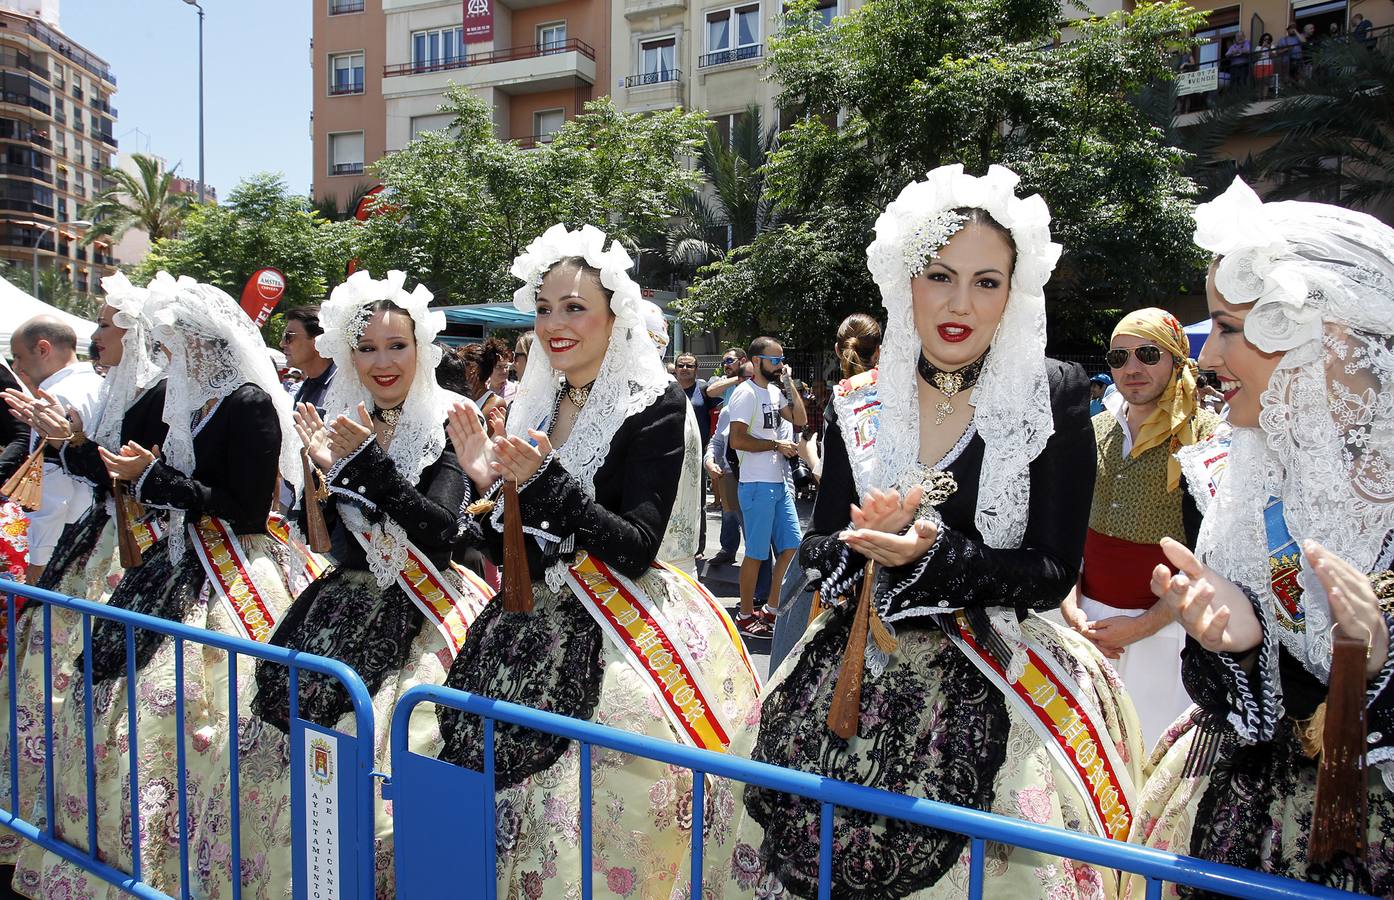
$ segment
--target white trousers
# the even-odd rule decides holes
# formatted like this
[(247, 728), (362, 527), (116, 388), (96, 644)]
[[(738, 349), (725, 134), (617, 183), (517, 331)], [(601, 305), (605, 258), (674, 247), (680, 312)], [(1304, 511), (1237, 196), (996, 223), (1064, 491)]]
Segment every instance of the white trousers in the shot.
[[(1172, 622), (1153, 635), (1124, 648), (1121, 659), (1109, 660), (1122, 679), (1134, 704), (1142, 726), (1144, 743), (1149, 752), (1166, 730), (1192, 704), (1181, 680), (1181, 653), (1185, 640), (1185, 631), (1178, 622)], [(1119, 609), (1080, 595), (1079, 607), (1091, 622), (1119, 616), (1136, 617), (1147, 611), (1142, 609)]]

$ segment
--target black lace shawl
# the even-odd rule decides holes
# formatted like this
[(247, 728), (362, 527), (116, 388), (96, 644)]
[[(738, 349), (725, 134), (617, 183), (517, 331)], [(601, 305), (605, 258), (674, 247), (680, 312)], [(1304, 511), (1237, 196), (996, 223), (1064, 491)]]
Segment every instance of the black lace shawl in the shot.
[[(941, 609), (966, 608), (971, 619), (991, 607), (1008, 607), (1019, 613), (1056, 607), (1075, 581), (1082, 555), (1096, 460), (1085, 377), (1079, 366), (1049, 361), (1055, 432), (1031, 468), (1030, 512), (1022, 548), (1006, 551), (985, 546), (974, 523), (978, 480), (985, 444), (975, 435), (949, 467), (959, 488), (939, 509), (946, 524), (928, 561), (887, 572), (879, 591), (900, 589), (887, 611), (912, 613), (895, 624), (901, 644), (892, 667), (863, 685), (857, 742), (842, 741), (826, 725), (837, 673), (850, 628), (850, 605), (838, 609), (804, 648), (788, 676), (763, 700), (761, 728), (753, 753), (755, 759), (888, 790), (988, 810), (995, 799), (995, 779), (1006, 757), (1010, 719), (1005, 699), (941, 633), (931, 614)], [(967, 840), (961, 836), (839, 809), (834, 822), (834, 896), (875, 898), (904, 896), (934, 885), (959, 859)], [(818, 871), (817, 844), (820, 810), (816, 803), (753, 787), (745, 790), (745, 807), (766, 832), (759, 854), (763, 864), (796, 896), (817, 897)], [(853, 553), (846, 563), (837, 533), (848, 525), (848, 506), (858, 499), (845, 448), (834, 415), (826, 428), (824, 471), (811, 529), (802, 543), (803, 564), (826, 575), (839, 567), (858, 575), (864, 562)]]
[[(338, 534), (337, 544), (348, 548), (336, 567), (305, 589), (282, 619), (270, 641), (274, 645), (335, 658), (356, 670), (372, 695), (408, 662), (408, 653), (426, 619), (395, 581), (382, 589), (369, 574), (365, 549), (346, 529), (337, 512), (339, 503), (357, 506), (371, 523), (389, 519), (399, 524), (419, 550), (442, 572), (448, 570), (458, 511), (466, 496), (466, 480), (449, 441), (438, 459), (424, 469), (415, 485), (409, 482), (375, 440), (370, 441), (336, 472), (331, 487), (334, 502), (325, 504), (326, 521)], [(303, 718), (329, 728), (353, 708), (347, 693), (337, 680), (303, 670), (299, 677), (298, 714)], [(257, 693), (252, 710), (272, 726), (289, 731), (289, 671), (284, 665), (260, 662), (256, 666)]]
[[(595, 712), (601, 689), (603, 634), (569, 591), (553, 597), (542, 582), (544, 564), (567, 556), (572, 548), (589, 551), (626, 576), (637, 579), (654, 562), (675, 499), (683, 461), (687, 397), (674, 382), (656, 402), (625, 420), (611, 441), (607, 457), (595, 476), (593, 497), (553, 458), (519, 493), (524, 527), (552, 536), (556, 541), (545, 555), (533, 540), (529, 541), (529, 561), (538, 606), (532, 616), (503, 613), (497, 597), (475, 623), (447, 678), (447, 686), (588, 720)], [(553, 766), (570, 742), (500, 723), (495, 730), (495, 778), (499, 788), (514, 785)], [(482, 764), (482, 727), (479, 719), (437, 706), (437, 714), (446, 743), (440, 759), (478, 770)], [(488, 522), (477, 522), (493, 559), (502, 559), (502, 537)]]

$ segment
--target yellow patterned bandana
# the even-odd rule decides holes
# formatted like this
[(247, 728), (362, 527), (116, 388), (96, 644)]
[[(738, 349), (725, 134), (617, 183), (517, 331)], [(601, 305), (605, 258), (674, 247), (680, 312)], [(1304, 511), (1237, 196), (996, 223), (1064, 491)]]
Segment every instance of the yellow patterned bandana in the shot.
[(1196, 396), (1196, 363), (1189, 359), (1189, 343), (1181, 324), (1171, 313), (1158, 308), (1145, 308), (1128, 314), (1115, 327), (1111, 340), (1121, 335), (1135, 336), (1151, 342), (1177, 360), (1171, 384), (1161, 395), (1156, 409), (1143, 424), (1129, 454), (1134, 459), (1150, 448), (1169, 442), (1168, 474), (1167, 483), (1168, 491), (1175, 491), (1180, 481), (1180, 466), (1174, 455), (1182, 447), (1195, 443), (1194, 418), (1197, 409)]

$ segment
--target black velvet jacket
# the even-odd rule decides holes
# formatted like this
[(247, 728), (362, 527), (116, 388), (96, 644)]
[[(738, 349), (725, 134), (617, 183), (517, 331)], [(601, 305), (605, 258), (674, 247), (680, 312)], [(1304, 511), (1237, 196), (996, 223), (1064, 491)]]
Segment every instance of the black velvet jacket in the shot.
[[(545, 554), (535, 541), (528, 541), (529, 568), (533, 578), (540, 578), (546, 566), (583, 548), (631, 579), (642, 575), (655, 560), (674, 504), (683, 463), (685, 419), (688, 399), (674, 381), (650, 406), (626, 419), (612, 438), (606, 459), (594, 477), (594, 497), (588, 496), (555, 457), (546, 460), (537, 474), (522, 486), (519, 496), (523, 527), (555, 539)], [(465, 520), (467, 529), (481, 529), (489, 557), (501, 564), (503, 536), (483, 518)]]
[(202, 420), (194, 436), (195, 470), (189, 477), (161, 461), (154, 462), (136, 484), (137, 499), (146, 505), (186, 511), (191, 521), (205, 514), (228, 520), (237, 534), (264, 534), (278, 483), (278, 466), (282, 435), (273, 400), (259, 387), (246, 383), (221, 400), (211, 414)]
[[(917, 563), (887, 570), (880, 597), (891, 596), (881, 615), (911, 618), (962, 608), (1013, 607), (1020, 616), (1028, 611), (1054, 609), (1077, 581), (1088, 523), (1096, 461), (1085, 374), (1077, 364), (1046, 360), (1055, 432), (1030, 467), (1031, 484), (1028, 523), (1020, 549), (996, 549), (985, 545), (975, 523), (977, 491), (986, 445), (976, 433), (946, 469), (958, 483), (955, 491), (938, 509), (945, 523), (931, 552)], [(834, 578), (822, 588), (828, 598), (856, 590), (866, 559), (848, 550), (837, 534), (849, 525), (848, 507), (859, 500), (836, 413), (829, 406), (825, 438), (824, 469), (809, 533), (804, 538), (800, 554), (805, 567)]]
[[(29, 427), (15, 418), (7, 406), (0, 410), (0, 484), (9, 479), (27, 457), (30, 434)], [(6, 367), (0, 366), (0, 391), (7, 389), (21, 390), (21, 385)]]
[[(166, 382), (162, 379), (137, 398), (123, 417), (120, 438), (122, 444), (133, 441), (148, 449), (163, 444), (169, 427), (163, 418)], [(65, 443), (60, 449), (59, 461), (67, 474), (92, 486), (97, 494), (98, 502), (111, 492), (111, 479), (99, 453), (97, 442), (89, 439), (80, 444)]]
[[(414, 486), (399, 470), (376, 440), (370, 440), (329, 472), (330, 494), (339, 501), (354, 503), (371, 523), (387, 517), (399, 524), (418, 549), (425, 553), (438, 570), (449, 566), (459, 512), (466, 499), (466, 480), (449, 439), (437, 460), (426, 467)], [(343, 568), (366, 570), (368, 566), (362, 545), (345, 529), (334, 502), (323, 505), (327, 525), (335, 536), (336, 562)]]

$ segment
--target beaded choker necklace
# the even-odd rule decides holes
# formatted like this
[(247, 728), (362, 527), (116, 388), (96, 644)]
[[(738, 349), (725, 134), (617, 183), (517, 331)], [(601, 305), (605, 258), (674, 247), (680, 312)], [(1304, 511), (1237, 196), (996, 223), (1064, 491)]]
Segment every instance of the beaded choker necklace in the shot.
[(584, 408), (589, 398), (594, 382), (579, 387), (574, 387), (568, 382), (564, 382), (564, 391), (566, 396), (578, 411)]
[(953, 397), (974, 387), (979, 379), (986, 357), (986, 353), (971, 363), (950, 373), (940, 369), (929, 362), (922, 352), (919, 357), (917, 368), (919, 376), (942, 393), (945, 397), (936, 406), (936, 425), (942, 424), (955, 410), (952, 404)]

